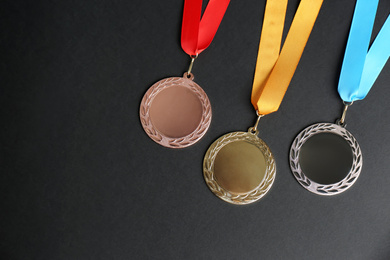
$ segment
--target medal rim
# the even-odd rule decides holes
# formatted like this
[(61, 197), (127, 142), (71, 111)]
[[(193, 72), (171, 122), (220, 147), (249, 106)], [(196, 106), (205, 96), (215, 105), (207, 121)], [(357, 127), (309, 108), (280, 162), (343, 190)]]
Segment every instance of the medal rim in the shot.
[[(263, 197), (270, 189), (275, 180), (276, 170), (276, 164), (272, 153), (265, 142), (254, 134), (247, 132), (232, 132), (222, 136), (212, 143), (205, 155), (203, 163), (203, 175), (206, 183), (209, 188), (216, 196), (225, 201), (232, 204), (241, 205), (249, 204), (257, 201)], [(263, 179), (256, 188), (248, 192), (240, 194), (231, 193), (231, 192), (221, 186), (216, 180), (214, 172), (214, 165), (217, 154), (222, 148), (230, 143), (238, 141), (246, 141), (256, 146), (262, 153), (265, 159), (267, 165), (265, 175)]]
[[(340, 194), (348, 189), (355, 183), (359, 176), (362, 168), (363, 160), (360, 147), (354, 136), (344, 127), (331, 123), (317, 123), (307, 127), (299, 133), (294, 140), (290, 150), (289, 158), (290, 160), (290, 168), (294, 176), (300, 185), (309, 191), (318, 195), (329, 196)], [(351, 168), (348, 174), (340, 181), (332, 184), (321, 184), (314, 181), (307, 177), (300, 166), (299, 160), (300, 150), (304, 143), (311, 137), (321, 133), (331, 133), (342, 137), (349, 145), (353, 156), (353, 160)]]
[[(211, 123), (212, 114), (210, 102), (207, 95), (201, 87), (193, 81), (194, 76), (190, 73), (190, 78), (187, 78), (187, 73), (185, 73), (183, 77), (171, 77), (163, 79), (157, 82), (150, 87), (145, 94), (141, 102), (139, 113), (142, 126), (144, 130), (151, 139), (161, 145), (170, 148), (184, 148), (192, 145), (201, 139), (207, 131)], [(198, 98), (202, 107), (202, 115), (199, 124), (192, 132), (185, 136), (176, 138), (169, 137), (159, 131), (153, 124), (150, 115), (150, 108), (154, 98), (162, 91), (173, 86), (178, 86), (185, 87), (193, 92)]]

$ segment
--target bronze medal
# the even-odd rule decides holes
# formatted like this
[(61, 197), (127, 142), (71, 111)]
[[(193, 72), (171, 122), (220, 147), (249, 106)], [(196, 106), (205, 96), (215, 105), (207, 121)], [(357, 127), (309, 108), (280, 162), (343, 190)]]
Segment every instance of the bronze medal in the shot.
[(190, 146), (200, 140), (208, 130), (212, 117), (209, 99), (203, 89), (193, 81), (194, 77), (191, 72), (195, 60), (201, 52), (208, 48), (214, 37), (225, 13), (230, 1), (222, 0), (214, 0), (207, 4), (207, 7), (202, 15), (202, 0), (185, 0), (183, 9), (181, 35), (181, 46), (184, 52), (190, 56), (191, 62), (187, 72), (181, 77), (173, 77), (161, 80), (151, 86), (145, 94), (141, 102), (140, 109), (140, 118), (142, 126), (149, 137), (157, 143), (163, 146), (171, 148), (182, 148)]
[(143, 128), (150, 138), (160, 145), (171, 148), (183, 148), (192, 145), (202, 138), (208, 129), (210, 124), (212, 115), (210, 102), (206, 94), (200, 86), (193, 81), (194, 75), (185, 73), (182, 77), (172, 77), (165, 79), (159, 81), (150, 87), (143, 97), (140, 108), (140, 117)]

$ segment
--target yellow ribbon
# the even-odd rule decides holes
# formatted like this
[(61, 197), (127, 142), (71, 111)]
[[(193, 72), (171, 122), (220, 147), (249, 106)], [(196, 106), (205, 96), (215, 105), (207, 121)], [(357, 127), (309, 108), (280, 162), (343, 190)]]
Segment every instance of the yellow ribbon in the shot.
[(322, 4), (323, 0), (301, 0), (281, 52), (280, 49), (288, 0), (268, 0), (266, 6), (262, 31), (253, 83), (251, 101), (259, 115), (265, 115), (277, 111), (280, 105), (298, 64)]

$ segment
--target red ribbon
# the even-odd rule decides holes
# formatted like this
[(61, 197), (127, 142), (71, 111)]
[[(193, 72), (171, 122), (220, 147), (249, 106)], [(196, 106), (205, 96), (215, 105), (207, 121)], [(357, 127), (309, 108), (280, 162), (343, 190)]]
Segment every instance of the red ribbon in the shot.
[(195, 56), (199, 54), (209, 46), (213, 39), (229, 4), (230, 0), (210, 0), (201, 19), (202, 0), (185, 0), (183, 14), (181, 41), (182, 49), (189, 55)]

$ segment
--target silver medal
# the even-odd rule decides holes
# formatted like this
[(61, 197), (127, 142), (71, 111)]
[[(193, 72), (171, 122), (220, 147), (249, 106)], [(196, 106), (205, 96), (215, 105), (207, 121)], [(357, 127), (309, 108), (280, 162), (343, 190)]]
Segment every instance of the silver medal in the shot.
[(344, 121), (346, 109), (345, 107), (343, 115), (337, 124), (327, 123), (320, 123), (312, 125), (304, 129), (294, 140), (290, 150), (290, 167), (294, 176), (301, 185), (306, 189), (316, 194), (323, 195), (334, 195), (343, 192), (352, 186), (358, 178), (361, 171), (363, 161), (361, 150), (358, 143), (354, 137), (345, 127)]

